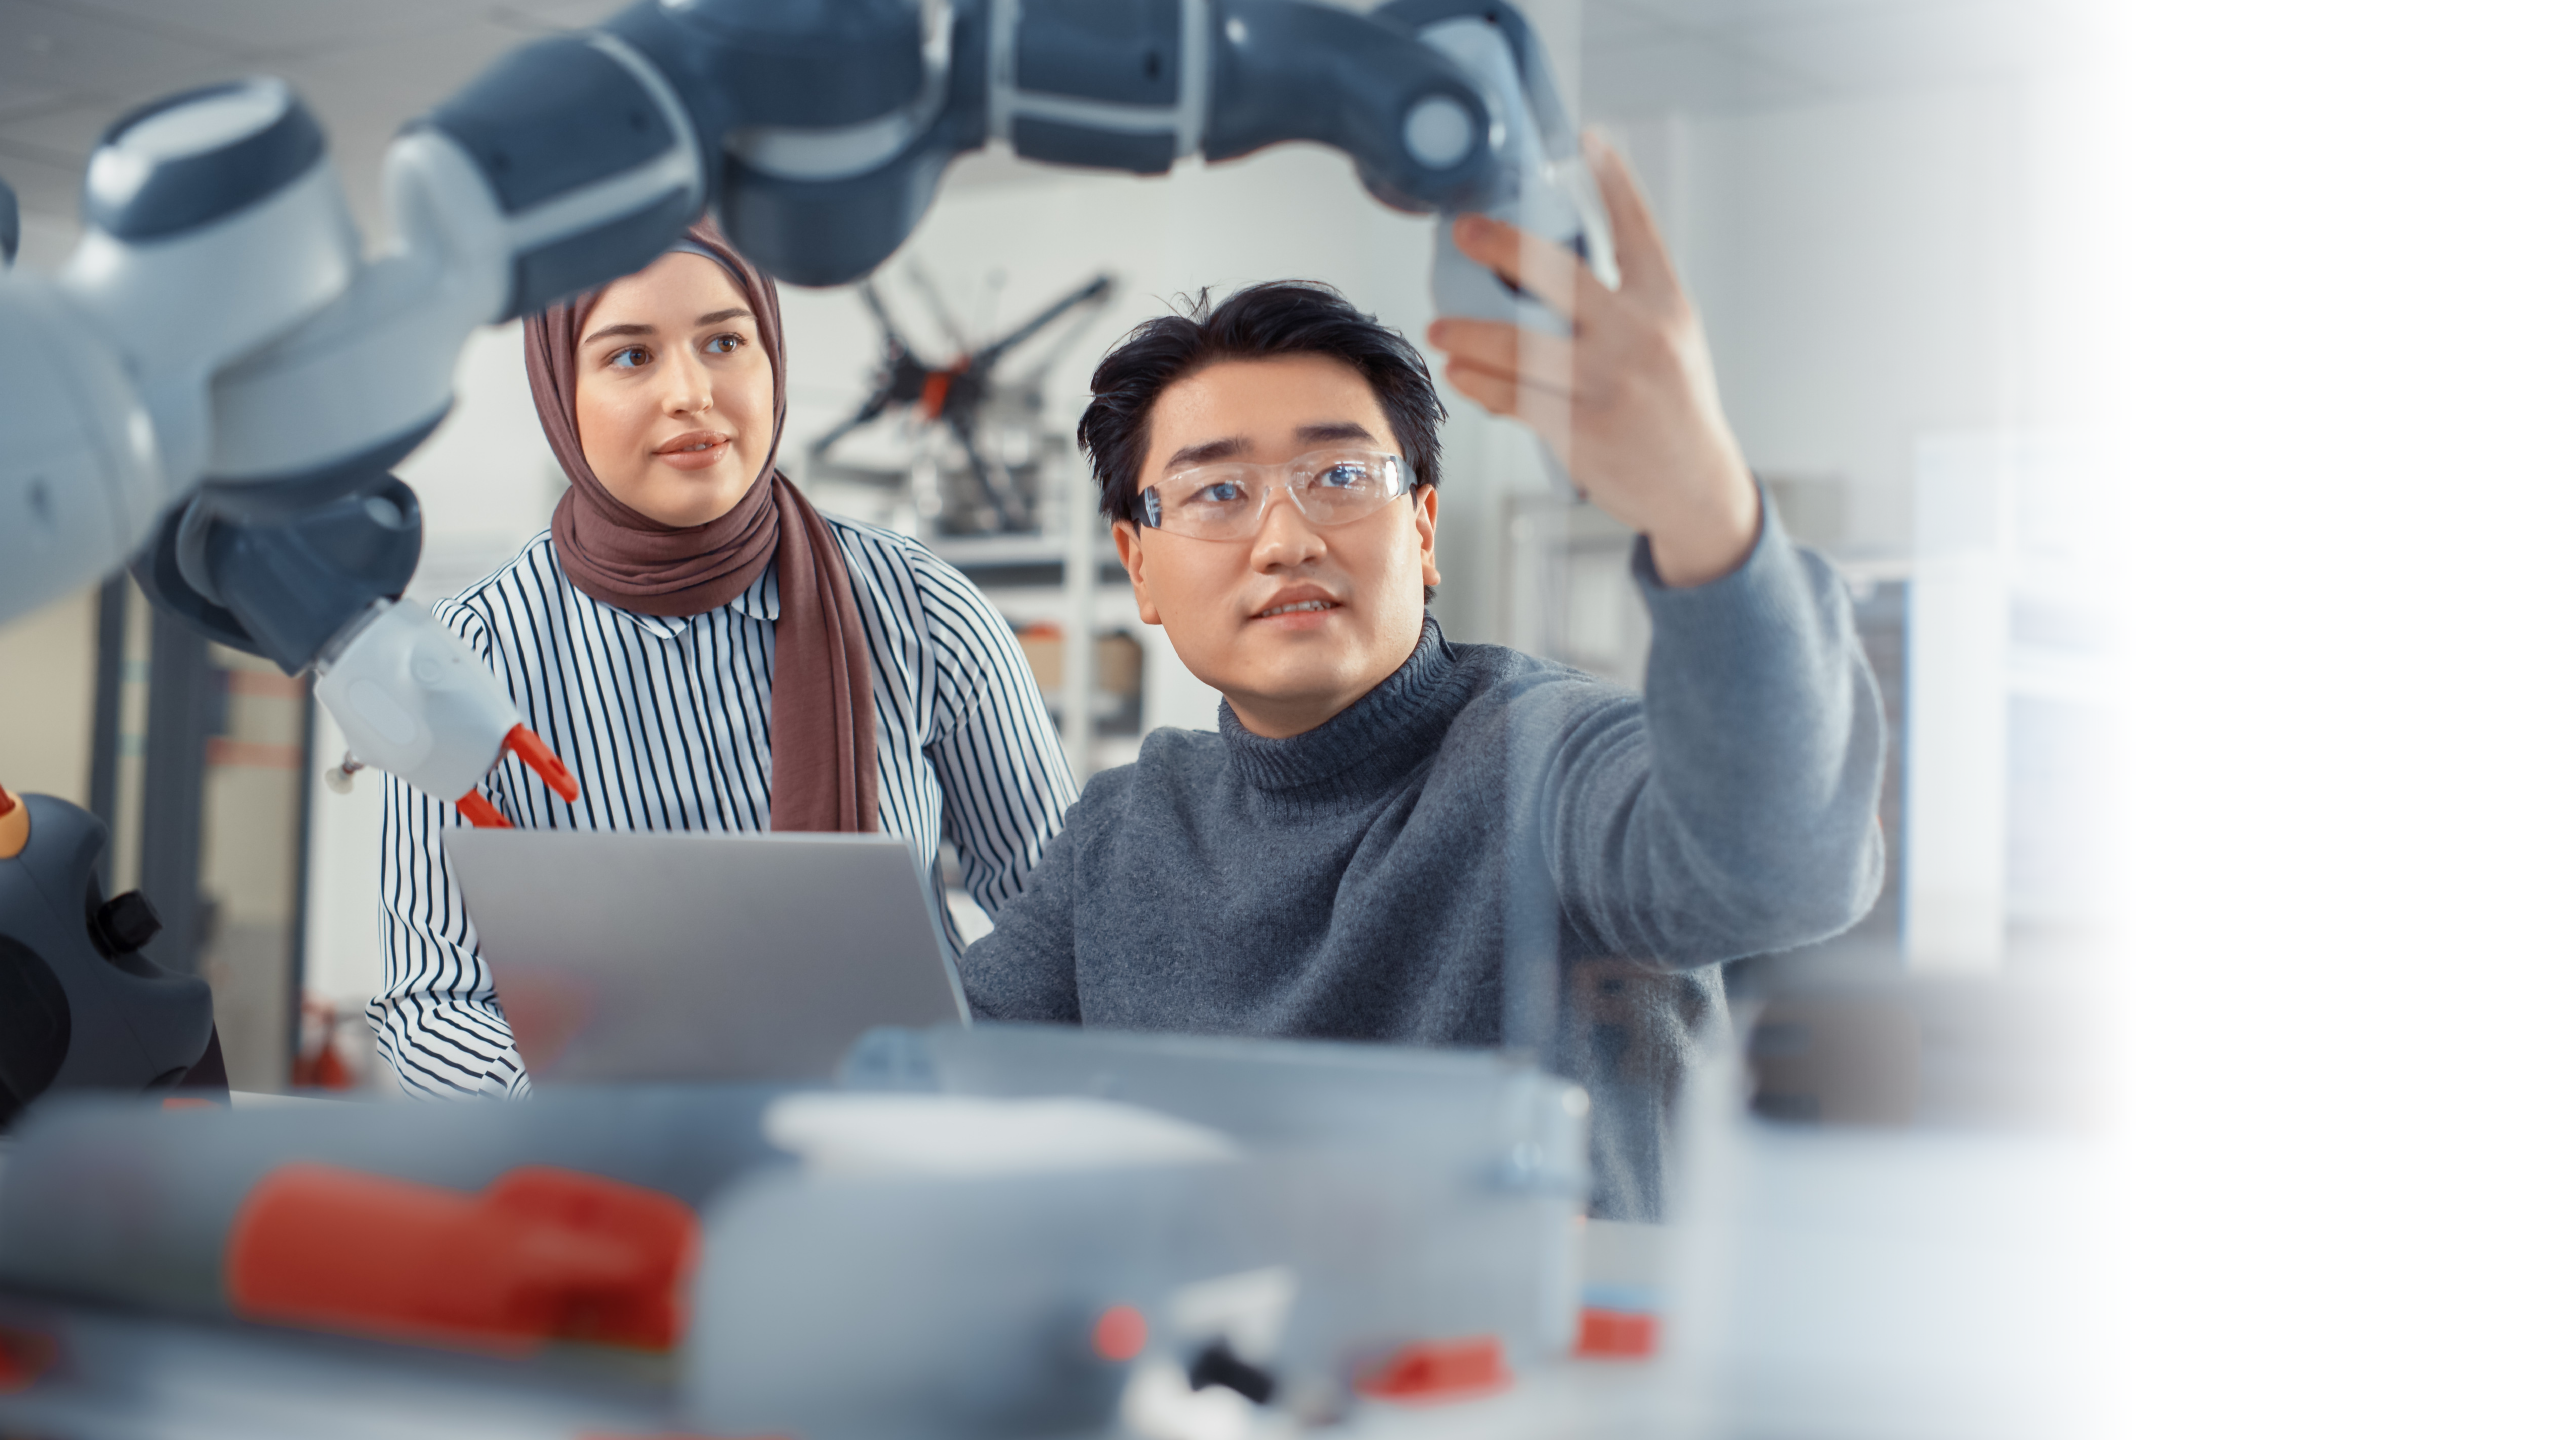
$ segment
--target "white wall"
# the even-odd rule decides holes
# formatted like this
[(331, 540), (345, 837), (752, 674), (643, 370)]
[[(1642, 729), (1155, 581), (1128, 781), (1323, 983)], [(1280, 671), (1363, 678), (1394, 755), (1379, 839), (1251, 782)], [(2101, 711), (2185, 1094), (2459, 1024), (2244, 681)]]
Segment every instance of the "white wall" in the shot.
[(0, 627), (0, 784), (14, 792), (50, 794), (85, 804), (88, 777), (97, 602), (94, 588), (73, 593)]
[(1836, 481), (1847, 488), (1838, 548), (1853, 553), (1907, 554), (1914, 444), (1931, 433), (2061, 429), (2086, 423), (2093, 409), (2090, 270), (2102, 260), (2096, 204), (2100, 136), (2088, 117), (2089, 96), (2065, 83), (2001, 79), (1724, 116), (1674, 110), (1606, 116), (1606, 89), (1591, 92), (1643, 179), (1707, 328), (1725, 403), (1747, 455), (1762, 474)]

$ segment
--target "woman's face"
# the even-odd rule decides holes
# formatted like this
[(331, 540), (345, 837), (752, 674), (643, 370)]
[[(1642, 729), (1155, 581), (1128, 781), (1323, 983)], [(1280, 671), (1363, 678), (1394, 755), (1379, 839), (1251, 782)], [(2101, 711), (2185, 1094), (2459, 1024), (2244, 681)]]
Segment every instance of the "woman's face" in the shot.
[(692, 527), (717, 519), (735, 506), (761, 471), (773, 442), (773, 370), (754, 317), (727, 271), (707, 256), (675, 251), (607, 288), (587, 319), (577, 350), (576, 417), (585, 460), (607, 491), (629, 508), (671, 527)]

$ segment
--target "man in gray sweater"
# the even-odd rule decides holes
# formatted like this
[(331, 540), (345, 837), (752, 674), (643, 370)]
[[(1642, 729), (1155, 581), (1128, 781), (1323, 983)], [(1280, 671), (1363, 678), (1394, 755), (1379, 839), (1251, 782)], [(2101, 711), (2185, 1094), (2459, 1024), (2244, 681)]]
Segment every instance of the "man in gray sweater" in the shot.
[(1643, 696), (1504, 647), (1448, 644), (1424, 608), (1436, 571), (1439, 400), (1419, 354), (1327, 288), (1287, 283), (1245, 288), (1207, 312), (1149, 321), (1101, 362), (1081, 430), (1144, 621), (1162, 625), (1185, 666), (1224, 695), (1219, 732), (1155, 731), (1136, 764), (1094, 777), (1030, 883), (960, 966), (980, 1016), (1137, 1029), (1529, 1048), (1592, 1092), (1596, 1215), (1656, 1217), (1671, 1105), (1699, 1044), (1726, 1025), (1718, 962), (1807, 944), (1845, 929), (1873, 903), (1880, 877), (1881, 712), (1839, 581), (1819, 558), (1795, 549), (1765, 506), (1722, 415), (1703, 336), (1624, 164), (1596, 146), (1593, 157), (1619, 240), (1623, 285), (1610, 291), (1571, 255), (1482, 216), (1458, 227), (1463, 249), (1576, 322), (1573, 342), (1490, 322), (1446, 318), (1431, 327), (1454, 389), (1538, 429), (1594, 503), (1641, 532), (1631, 561), (1654, 624)]

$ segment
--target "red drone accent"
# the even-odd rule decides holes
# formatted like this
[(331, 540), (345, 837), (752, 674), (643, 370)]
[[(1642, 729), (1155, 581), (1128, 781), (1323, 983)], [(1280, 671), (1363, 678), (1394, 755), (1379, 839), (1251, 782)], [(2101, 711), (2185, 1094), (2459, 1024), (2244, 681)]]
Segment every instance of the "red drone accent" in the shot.
[(939, 418), (943, 410), (952, 383), (962, 366), (949, 370), (930, 371), (924, 378), (918, 404), (923, 415), (928, 421)]

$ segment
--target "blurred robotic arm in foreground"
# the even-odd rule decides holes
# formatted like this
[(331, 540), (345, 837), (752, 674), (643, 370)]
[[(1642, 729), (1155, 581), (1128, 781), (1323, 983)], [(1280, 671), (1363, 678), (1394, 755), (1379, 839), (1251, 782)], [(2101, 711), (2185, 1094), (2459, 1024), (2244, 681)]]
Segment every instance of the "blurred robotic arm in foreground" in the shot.
[[(576, 783), (518, 719), (493, 676), (404, 592), (420, 551), (416, 498), (388, 472), (451, 408), (454, 365), (468, 334), (643, 267), (708, 207), (743, 251), (784, 281), (827, 286), (866, 276), (913, 231), (952, 157), (999, 139), (1030, 160), (1149, 174), (1194, 154), (1214, 162), (1294, 139), (1343, 150), (1373, 195), (1411, 212), (1488, 209), (1579, 247), (1596, 220), (1532, 31), (1501, 0), (1399, 0), (1368, 16), (1302, 0), (860, 0), (792, 7), (750, 0), (644, 0), (594, 30), (522, 46), (400, 136), (385, 157), (390, 246), (368, 260), (312, 117), (281, 82), (252, 80), (176, 95), (111, 128), (90, 162), (83, 240), (57, 277), (0, 276), (0, 621), (89, 583), (128, 558), (150, 597), (213, 638), (305, 671), (357, 755), (490, 823), (475, 786), (510, 744), (565, 796)], [(1444, 309), (1554, 323), (1445, 243), (1434, 287)]]

